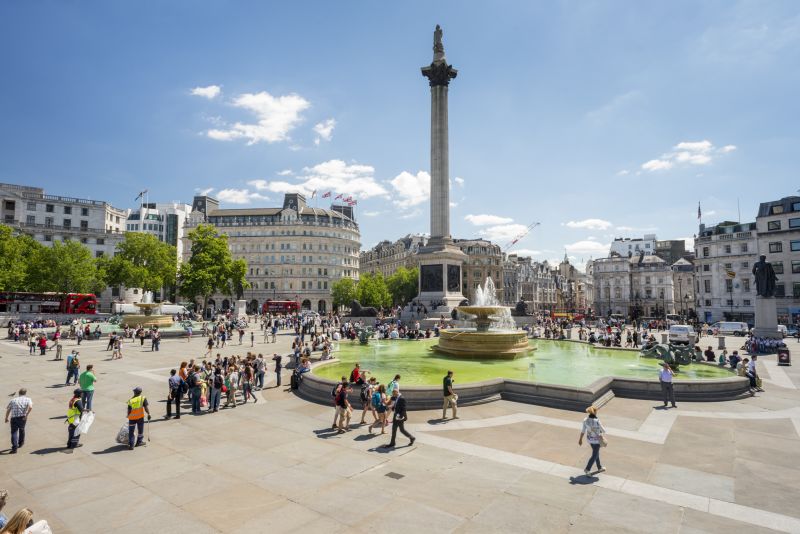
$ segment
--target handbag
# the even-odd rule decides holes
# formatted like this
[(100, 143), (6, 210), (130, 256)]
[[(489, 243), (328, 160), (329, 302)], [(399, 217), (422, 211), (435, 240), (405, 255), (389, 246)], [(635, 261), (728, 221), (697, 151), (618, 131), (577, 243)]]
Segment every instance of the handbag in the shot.
[(604, 434), (601, 434), (599, 438), (600, 442), (601, 443), (599, 443), (601, 447), (607, 447), (608, 443), (608, 442)]

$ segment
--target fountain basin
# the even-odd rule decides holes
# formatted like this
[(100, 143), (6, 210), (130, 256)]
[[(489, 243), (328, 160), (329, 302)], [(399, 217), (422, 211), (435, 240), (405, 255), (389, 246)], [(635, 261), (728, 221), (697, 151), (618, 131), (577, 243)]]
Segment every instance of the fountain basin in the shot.
[(125, 315), (121, 317), (120, 324), (125, 325), (126, 324), (132, 328), (145, 327), (151, 327), (155, 326), (160, 328), (173, 326), (173, 319), (171, 315), (145, 315), (133, 314), (131, 315)]
[(456, 330), (441, 330), (438, 344), (432, 347), (433, 350), (446, 355), (467, 358), (498, 359), (514, 359), (535, 349), (529, 345), (525, 331), (489, 331), (467, 330), (460, 329)]

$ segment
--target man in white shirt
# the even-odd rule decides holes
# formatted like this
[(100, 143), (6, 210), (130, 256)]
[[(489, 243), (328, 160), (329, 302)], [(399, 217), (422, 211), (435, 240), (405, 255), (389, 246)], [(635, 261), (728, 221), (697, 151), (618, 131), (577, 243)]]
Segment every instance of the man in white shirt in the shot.
[(26, 396), (27, 390), (23, 388), (18, 391), (18, 396), (12, 399), (8, 404), (5, 417), (5, 422), (10, 423), (11, 431), (11, 443), (12, 445), (11, 454), (16, 454), (18, 448), (24, 446), (25, 436), (25, 427), (28, 415), (32, 409), (32, 400)]
[(674, 409), (676, 406), (673, 388), (673, 372), (668, 363), (661, 362), (662, 368), (659, 373), (659, 379), (661, 386), (663, 397), (664, 407), (667, 407), (669, 401)]

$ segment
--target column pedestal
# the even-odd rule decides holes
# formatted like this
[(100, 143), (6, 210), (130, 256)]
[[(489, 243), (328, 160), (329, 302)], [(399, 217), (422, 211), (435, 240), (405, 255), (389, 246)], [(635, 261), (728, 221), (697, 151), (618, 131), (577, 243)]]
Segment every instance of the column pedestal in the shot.
[(756, 337), (781, 339), (782, 337), (777, 328), (777, 303), (775, 298), (764, 298), (757, 295), (755, 303), (755, 327), (752, 332)]

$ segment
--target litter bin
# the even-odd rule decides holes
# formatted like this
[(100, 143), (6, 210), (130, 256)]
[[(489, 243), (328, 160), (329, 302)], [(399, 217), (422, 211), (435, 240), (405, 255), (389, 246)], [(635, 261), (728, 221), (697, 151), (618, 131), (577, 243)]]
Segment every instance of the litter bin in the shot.
[(722, 350), (726, 348), (725, 341), (725, 336), (721, 335), (718, 336), (718, 350)]
[(667, 344), (669, 340), (668, 338), (669, 334), (667, 333), (661, 333), (661, 343), (663, 344)]
[(777, 352), (777, 357), (778, 365), (787, 366), (791, 366), (791, 357), (790, 352), (788, 348), (779, 348)]

